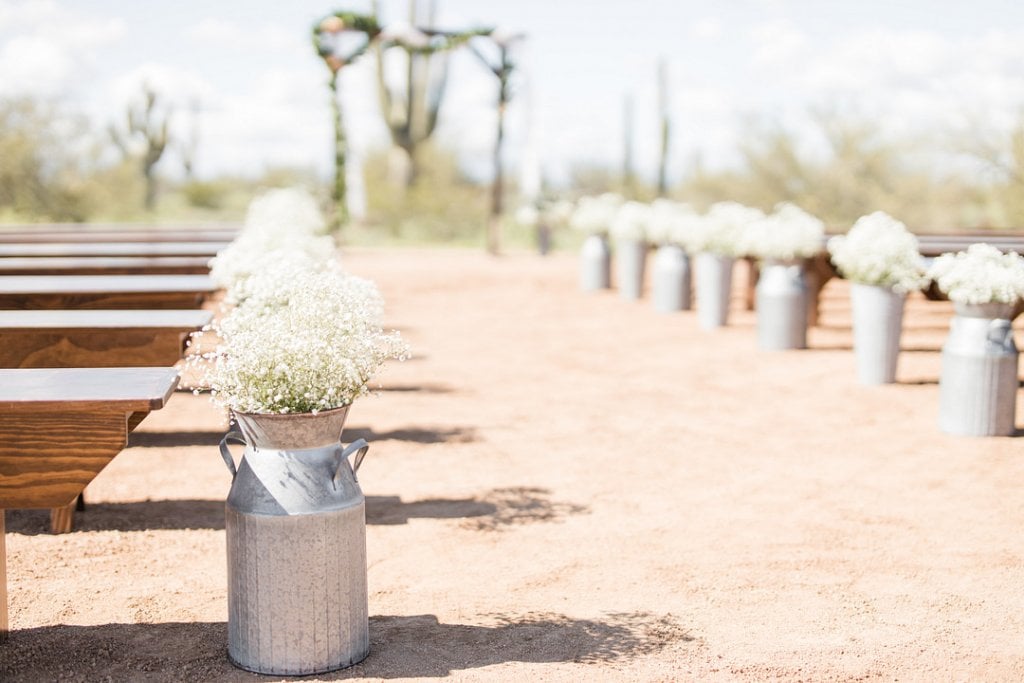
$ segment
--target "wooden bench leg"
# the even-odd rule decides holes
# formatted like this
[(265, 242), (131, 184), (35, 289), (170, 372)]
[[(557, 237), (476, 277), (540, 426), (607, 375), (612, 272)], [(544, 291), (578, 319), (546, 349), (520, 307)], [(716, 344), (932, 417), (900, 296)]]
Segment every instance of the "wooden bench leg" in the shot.
[(0, 642), (6, 641), (9, 629), (8, 616), (7, 581), (6, 572), (6, 550), (5, 527), (5, 510), (0, 508)]
[(749, 257), (745, 257), (747, 268), (747, 277), (746, 290), (744, 296), (744, 302), (745, 310), (752, 311), (755, 309), (756, 297), (756, 289), (760, 274), (760, 270), (756, 259)]
[(52, 508), (50, 512), (51, 526), (51, 533), (57, 534), (62, 533), (69, 533), (72, 529), (74, 514), (76, 507), (76, 502), (72, 502), (71, 504), (57, 508)]

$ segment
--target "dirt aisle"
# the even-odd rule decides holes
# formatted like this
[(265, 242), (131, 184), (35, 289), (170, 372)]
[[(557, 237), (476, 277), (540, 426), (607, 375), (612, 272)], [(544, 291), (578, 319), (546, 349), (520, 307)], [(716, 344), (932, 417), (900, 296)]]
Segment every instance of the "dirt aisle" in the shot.
[[(862, 388), (855, 383), (846, 283), (829, 283), (809, 351), (761, 352), (756, 349), (755, 318), (735, 298), (730, 327), (714, 332), (699, 331), (694, 313), (656, 314), (649, 303), (578, 292), (574, 255), (489, 257), (465, 251), (351, 250), (346, 266), (377, 281), (388, 301), (388, 323), (404, 332), (416, 357), (381, 374), (382, 392), (354, 406), (344, 440), (367, 437), (372, 447), (359, 476), (366, 496), (372, 653), (364, 663), (322, 680), (447, 678), (470, 681), (889, 680), (1024, 680), (1024, 451), (1016, 438), (967, 439), (942, 435), (936, 426), (940, 356), (952, 308), (913, 297), (908, 304), (898, 385)], [(222, 509), (230, 478), (215, 448), (225, 425), (206, 398), (178, 392), (165, 410), (152, 414), (86, 494), (91, 504), (70, 535), (50, 536), (44, 512), (8, 512), (8, 563), (13, 636), (0, 650), (0, 680), (264, 680), (233, 668), (226, 660), (226, 582)]]

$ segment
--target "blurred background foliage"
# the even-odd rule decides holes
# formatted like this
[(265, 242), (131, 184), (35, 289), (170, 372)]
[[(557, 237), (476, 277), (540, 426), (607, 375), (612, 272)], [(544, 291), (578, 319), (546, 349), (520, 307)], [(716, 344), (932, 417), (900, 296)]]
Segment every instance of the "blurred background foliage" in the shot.
[[(797, 141), (807, 138), (768, 118), (747, 119), (734, 169), (709, 171), (696, 159), (691, 160), (679, 179), (667, 186), (667, 195), (704, 209), (715, 201), (733, 200), (768, 210), (779, 201), (792, 201), (826, 221), (832, 231), (843, 231), (862, 215), (879, 209), (894, 215), (918, 233), (988, 229), (1024, 230), (1024, 117), (1009, 136), (992, 135), (979, 126), (971, 137), (949, 135), (945, 140), (884, 139), (871, 122), (824, 108), (811, 113), (820, 143), (814, 150), (802, 149)], [(328, 205), (329, 179), (315, 177), (310, 169), (282, 168), (267, 170), (257, 177), (190, 178), (187, 174), (172, 175), (155, 166), (158, 189), (153, 209), (145, 209), (146, 183), (136, 158), (103, 141), (103, 131), (91, 131), (86, 119), (56, 102), (22, 99), (0, 100), (0, 222), (127, 222), (190, 223), (240, 220), (251, 198), (262, 189), (300, 184), (315, 189)], [(490, 179), (473, 178), (460, 168), (456, 151), (429, 140), (418, 153), (419, 171), (414, 184), (395, 183), (393, 150), (379, 149), (363, 161), (365, 217), (344, 228), (343, 240), (355, 244), (443, 244), (479, 246), (485, 245)], [(622, 170), (581, 165), (572, 169), (564, 186), (545, 188), (545, 196), (570, 199), (604, 191), (625, 191)], [(506, 243), (510, 246), (533, 245), (534, 229), (505, 219)], [(641, 174), (629, 187), (634, 198), (650, 200), (656, 196), (655, 179)], [(965, 161), (956, 169), (937, 166), (935, 150)], [(513, 180), (507, 183), (509, 217), (521, 203)], [(573, 246), (577, 239), (556, 226), (554, 246)]]

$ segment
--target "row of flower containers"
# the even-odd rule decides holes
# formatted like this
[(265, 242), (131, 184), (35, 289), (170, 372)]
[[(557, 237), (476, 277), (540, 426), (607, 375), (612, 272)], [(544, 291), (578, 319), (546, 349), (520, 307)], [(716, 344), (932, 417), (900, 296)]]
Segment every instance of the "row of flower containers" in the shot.
[[(827, 240), (828, 254), (839, 273), (850, 282), (857, 378), (864, 385), (895, 383), (906, 294), (933, 284), (953, 302), (955, 312), (942, 353), (938, 426), (949, 434), (976, 436), (997, 436), (1014, 434), (1019, 361), (1011, 326), (1018, 302), (1024, 300), (1024, 258), (984, 244), (972, 245), (967, 251), (938, 257), (927, 269), (916, 238), (903, 224), (880, 211), (858, 220), (848, 233)], [(651, 298), (655, 309), (662, 312), (689, 310), (695, 297), (699, 326), (707, 330), (727, 325), (734, 263), (738, 256), (757, 258), (760, 273), (755, 291), (759, 348), (766, 350), (806, 349), (810, 300), (806, 265), (825, 244), (823, 223), (790, 203), (781, 205), (770, 215), (732, 202), (719, 202), (702, 215), (683, 204), (660, 199), (650, 204), (626, 202), (614, 195), (581, 198), (570, 224), (588, 233), (581, 251), (580, 286), (585, 292), (611, 288), (612, 262), (620, 295), (628, 300), (641, 298), (649, 243), (657, 245), (651, 272)]]
[[(228, 604), (228, 657), (238, 667), (263, 674), (298, 675), (327, 672), (360, 662), (369, 653), (369, 632), (364, 499), (356, 474), (369, 447), (362, 438), (343, 446), (341, 433), (352, 402), (367, 392), (368, 381), (386, 360), (407, 358), (408, 349), (397, 333), (381, 330), (383, 303), (375, 285), (343, 271), (333, 237), (326, 236), (323, 215), (310, 194), (295, 189), (270, 191), (252, 202), (241, 235), (211, 262), (211, 275), (225, 291), (225, 306), (215, 323), (192, 341), (206, 350), (191, 359), (216, 403), (228, 409), (233, 428), (220, 443), (220, 452), (233, 479), (225, 507)], [(237, 465), (230, 443), (245, 445)]]

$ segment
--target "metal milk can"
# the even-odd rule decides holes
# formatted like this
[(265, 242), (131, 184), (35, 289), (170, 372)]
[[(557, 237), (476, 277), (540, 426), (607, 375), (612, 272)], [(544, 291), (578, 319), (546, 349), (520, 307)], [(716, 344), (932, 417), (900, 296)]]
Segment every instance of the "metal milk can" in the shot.
[(689, 258), (683, 248), (677, 245), (669, 244), (659, 247), (655, 255), (652, 271), (652, 299), (655, 309), (660, 312), (670, 312), (690, 309), (692, 305), (691, 288), (691, 278)]
[(636, 300), (642, 297), (646, 261), (648, 246), (643, 240), (626, 239), (617, 241), (615, 248), (616, 284), (621, 298), (629, 300)]
[(761, 266), (761, 272), (755, 289), (759, 348), (769, 350), (806, 349), (808, 294), (802, 264), (798, 261), (765, 260)]
[[(355, 475), (369, 447), (362, 438), (343, 449), (340, 440), (348, 406), (315, 414), (272, 415), (235, 413), (239, 431), (227, 434), (220, 443), (221, 454), (234, 477), (226, 503), (226, 525), (228, 577), (228, 653), (232, 662), (243, 669), (267, 674), (298, 675), (325, 672), (353, 665), (366, 657), (369, 651), (368, 605), (365, 536), (365, 500)], [(227, 445), (230, 440), (245, 444), (245, 452), (237, 468)]]
[(701, 329), (712, 329), (727, 325), (732, 287), (732, 280), (735, 258), (710, 252), (699, 252), (696, 257), (696, 290), (698, 322)]
[(1011, 323), (1014, 305), (995, 303), (969, 305), (956, 303), (949, 335), (943, 347), (940, 392), (939, 426), (946, 433), (971, 436), (1006, 436), (1014, 433), (1016, 401), (1018, 386), (1018, 351), (1015, 345)]
[(895, 383), (906, 294), (894, 291), (892, 288), (851, 282), (850, 293), (852, 312), (855, 358), (858, 381), (866, 385)]
[(610, 251), (607, 239), (604, 235), (593, 234), (587, 237), (583, 243), (580, 256), (580, 277), (581, 289), (586, 292), (610, 288)]

